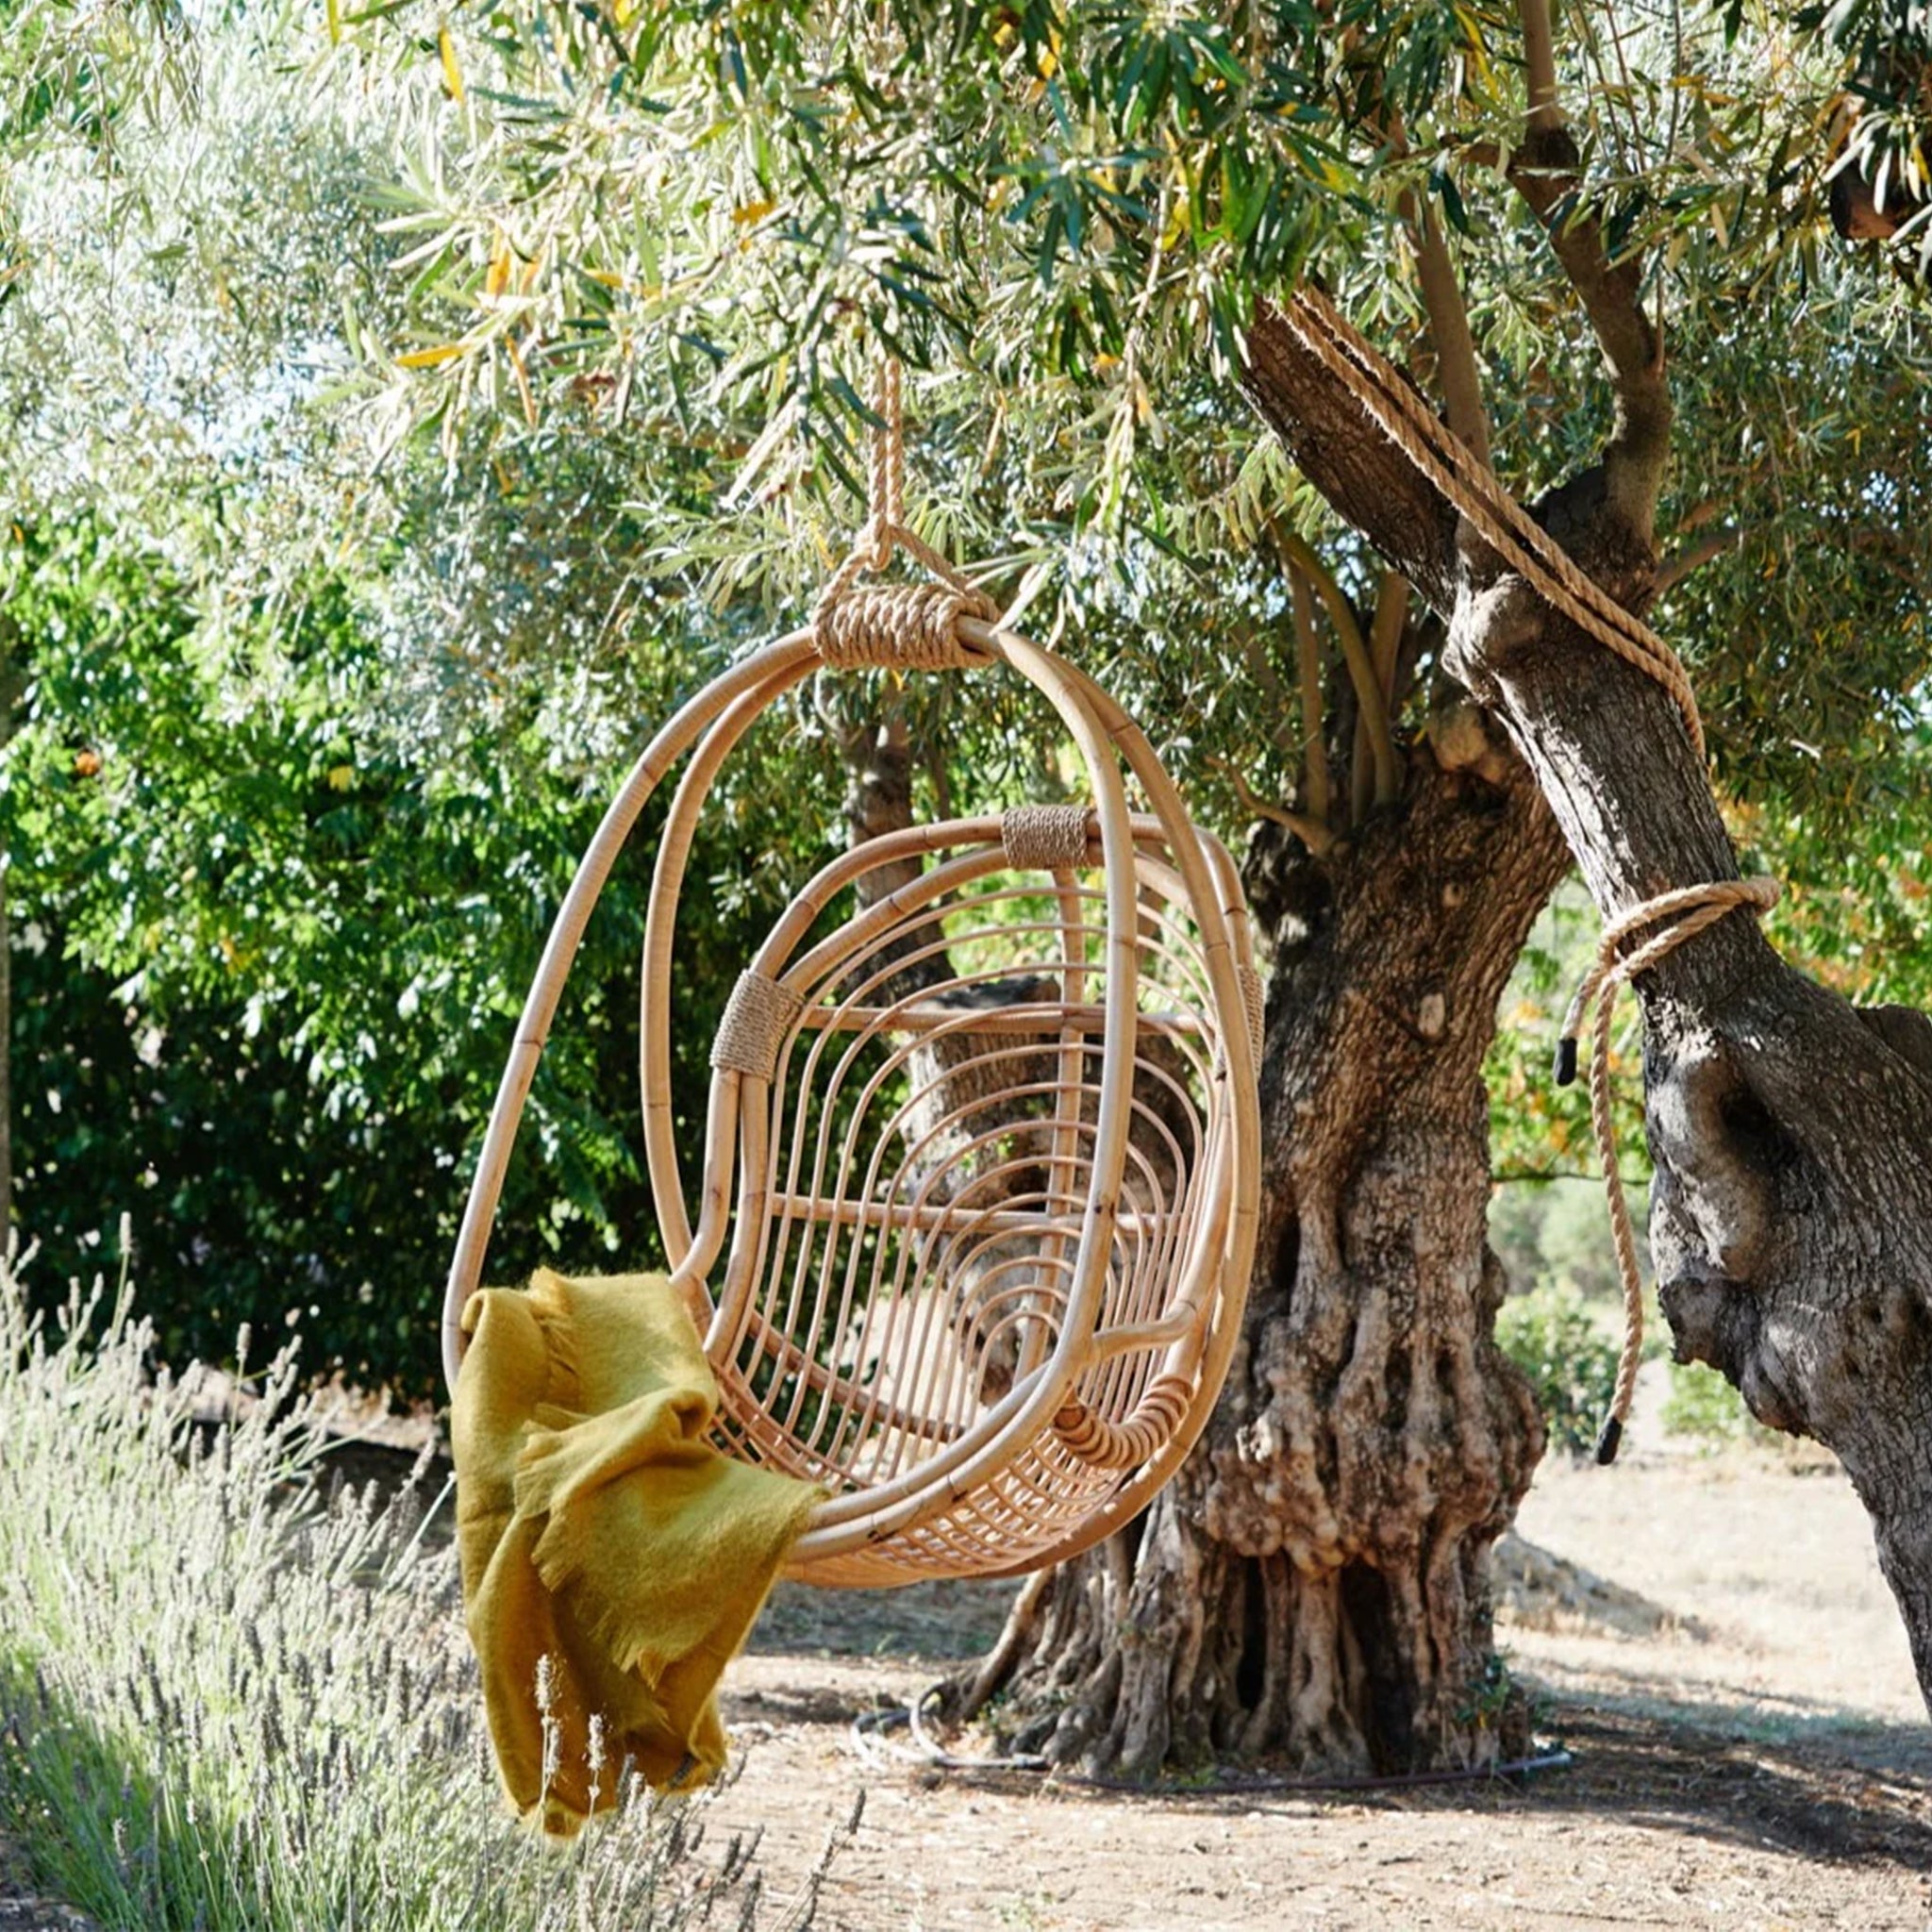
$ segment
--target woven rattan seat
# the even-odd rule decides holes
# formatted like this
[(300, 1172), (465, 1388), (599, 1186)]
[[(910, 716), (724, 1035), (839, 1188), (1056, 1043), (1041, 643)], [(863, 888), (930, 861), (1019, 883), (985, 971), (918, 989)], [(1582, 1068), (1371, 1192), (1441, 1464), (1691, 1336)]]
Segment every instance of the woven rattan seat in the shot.
[[(1085, 675), (942, 590), (945, 604), (864, 589), (843, 598), (839, 625), (816, 624), (735, 666), (687, 704), (644, 751), (606, 816), (561, 908), (528, 1000), (479, 1164), (444, 1299), (444, 1360), (453, 1382), (516, 1126), (574, 954), (610, 867), (657, 785), (688, 757), (659, 843), (642, 949), (643, 1141), (660, 1231), (724, 1391), (721, 1447), (824, 1484), (830, 1493), (792, 1555), (795, 1573), (821, 1583), (869, 1584), (1024, 1571), (1070, 1555), (1130, 1518), (1175, 1468), (1207, 1422), (1238, 1332), (1255, 1239), (1258, 1133), (1253, 1060), (1259, 1003), (1239, 880), (1225, 849), (1193, 826), (1143, 735)], [(1024, 677), (1051, 704), (1087, 768), (1090, 799), (916, 826), (859, 843), (804, 884), (736, 985), (721, 1025), (693, 1215), (671, 1100), (672, 989), (680, 890), (699, 817), (724, 760), (757, 719), (816, 671), (884, 662), (938, 675)]]

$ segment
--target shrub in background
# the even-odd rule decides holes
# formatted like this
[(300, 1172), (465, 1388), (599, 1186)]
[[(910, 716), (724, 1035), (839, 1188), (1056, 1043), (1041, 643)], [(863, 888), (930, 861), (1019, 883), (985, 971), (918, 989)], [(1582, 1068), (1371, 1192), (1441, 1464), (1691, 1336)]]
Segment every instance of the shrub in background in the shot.
[(1669, 1391), (1659, 1416), (1664, 1429), (1672, 1435), (1694, 1439), (1715, 1448), (1741, 1441), (1774, 1444), (1785, 1439), (1757, 1424), (1745, 1407), (1740, 1394), (1719, 1372), (1702, 1363), (1671, 1361), (1669, 1368)]
[[(678, 694), (705, 674), (679, 635), (629, 672), (627, 723), (614, 742), (560, 731), (537, 691), (511, 685), (497, 705), (430, 737), (386, 714), (396, 666), (342, 584), (317, 576), (302, 600), (208, 637), (191, 583), (133, 537), (86, 522), (0, 534), (0, 661), (11, 652), (28, 677), (14, 736), (0, 751), (0, 834), (13, 928), (16, 1222), (42, 1245), (41, 1285), (92, 1275), (113, 1231), (101, 1204), (125, 1205), (163, 1357), (219, 1357), (242, 1323), (278, 1336), (298, 1316), (308, 1371), (417, 1393), (434, 1385), (439, 1286), (525, 990), (561, 897), (625, 764)], [(540, 1067), (491, 1250), (492, 1279), (518, 1280), (536, 1262), (586, 1270), (649, 1267), (662, 1259), (635, 1149), (638, 943), (654, 853), (647, 823), (614, 869)], [(819, 765), (802, 758), (752, 800), (730, 795), (699, 837), (680, 939), (675, 1101), (681, 1123), (703, 1123), (716, 1011), (773, 916), (773, 869), (809, 860), (837, 820)]]
[(1496, 1339), (1503, 1352), (1530, 1380), (1548, 1427), (1551, 1443), (1580, 1455), (1591, 1449), (1614, 1393), (1619, 1350), (1602, 1335), (1582, 1297), (1574, 1290), (1548, 1285), (1506, 1300), (1497, 1315)]
[[(1602, 1182), (1594, 1176), (1499, 1185), (1492, 1195), (1490, 1238), (1512, 1280), (1535, 1287), (1552, 1284), (1573, 1289), (1587, 1300), (1617, 1300), (1622, 1286), (1607, 1225)], [(1506, 1117), (1509, 1102), (1499, 1093), (1491, 1116), (1492, 1139), (1500, 1156), (1527, 1130), (1520, 1120)], [(1626, 1199), (1636, 1225), (1643, 1228), (1647, 1218), (1647, 1188), (1626, 1184)]]

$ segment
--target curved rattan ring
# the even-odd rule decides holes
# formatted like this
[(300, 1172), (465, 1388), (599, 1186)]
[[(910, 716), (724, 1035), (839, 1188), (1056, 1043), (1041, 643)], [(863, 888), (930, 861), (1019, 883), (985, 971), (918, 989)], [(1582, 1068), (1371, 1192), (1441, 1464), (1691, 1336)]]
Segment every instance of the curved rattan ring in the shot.
[[(1193, 825), (1142, 733), (1086, 675), (947, 592), (906, 611), (816, 622), (733, 667), (688, 702), (647, 746), (607, 812), (559, 911), (521, 1020), (468, 1203), (443, 1301), (443, 1364), (452, 1383), (517, 1126), (572, 959), (614, 860), (658, 785), (688, 757), (659, 842), (641, 955), (641, 1076), (645, 1155), (664, 1245), (721, 1382), (721, 1447), (824, 1484), (829, 1492), (793, 1553), (792, 1569), (811, 1582), (878, 1585), (942, 1574), (1011, 1574), (1066, 1557), (1129, 1520), (1176, 1468), (1206, 1424), (1238, 1336), (1255, 1241), (1258, 1182), (1256, 994), (1244, 902), (1227, 852)], [(670, 1074), (677, 905), (696, 830), (718, 772), (758, 718), (817, 670), (877, 662), (972, 675), (1003, 664), (1045, 698), (1086, 767), (1087, 805), (1027, 807), (883, 834), (838, 857), (806, 883), (739, 979), (719, 1030), (694, 1221), (675, 1131)]]

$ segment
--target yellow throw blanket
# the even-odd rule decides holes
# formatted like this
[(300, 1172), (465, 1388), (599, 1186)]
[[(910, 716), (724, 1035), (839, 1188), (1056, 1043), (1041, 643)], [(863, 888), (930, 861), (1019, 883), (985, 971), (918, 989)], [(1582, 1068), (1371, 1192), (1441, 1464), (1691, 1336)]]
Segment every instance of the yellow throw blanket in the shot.
[[(491, 1289), (472, 1296), (462, 1319), (471, 1341), (455, 1393), (452, 1421), (462, 1578), (469, 1631), (480, 1659), (489, 1722), (503, 1783), (518, 1809), (552, 1834), (573, 1834), (591, 1811), (616, 1804), (626, 1759), (653, 1785), (703, 1783), (724, 1763), (726, 1744), (714, 1695), (720, 1673), (746, 1638), (780, 1564), (824, 1491), (789, 1476), (728, 1459), (708, 1440), (719, 1393), (690, 1315), (661, 1274), (575, 1280), (539, 1270), (527, 1292)], [(593, 1754), (591, 1718), (601, 1718), (601, 1753)]]

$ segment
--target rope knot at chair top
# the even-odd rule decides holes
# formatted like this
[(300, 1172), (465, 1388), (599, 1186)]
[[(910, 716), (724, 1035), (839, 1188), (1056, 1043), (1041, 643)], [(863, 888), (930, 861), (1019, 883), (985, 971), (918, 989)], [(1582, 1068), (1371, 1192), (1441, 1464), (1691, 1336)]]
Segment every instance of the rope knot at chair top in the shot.
[(851, 588), (834, 600), (822, 600), (813, 619), (812, 635), (822, 659), (828, 668), (842, 670), (872, 668), (931, 671), (965, 668), (990, 661), (989, 653), (968, 643), (958, 633), (958, 619), (967, 615), (991, 623), (998, 613), (989, 600), (974, 591), (943, 584)]
[[(824, 663), (833, 669), (944, 670), (991, 662), (991, 653), (966, 641), (958, 631), (961, 618), (995, 623), (999, 608), (905, 525), (904, 471), (899, 365), (891, 358), (881, 364), (876, 405), (878, 423), (872, 435), (869, 520), (857, 544), (825, 586), (814, 610), (810, 631)], [(858, 588), (859, 576), (883, 572), (896, 551), (904, 550), (939, 581), (922, 585)]]

